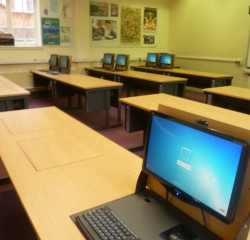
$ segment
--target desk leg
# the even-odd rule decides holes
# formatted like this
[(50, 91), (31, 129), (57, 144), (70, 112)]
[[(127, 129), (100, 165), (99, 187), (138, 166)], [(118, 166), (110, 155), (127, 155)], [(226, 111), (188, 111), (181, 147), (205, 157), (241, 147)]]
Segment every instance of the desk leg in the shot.
[(117, 100), (116, 98), (117, 104), (117, 123), (118, 125), (121, 124), (121, 104), (119, 100), (119, 99), (121, 95), (121, 89), (118, 89), (117, 92), (118, 92), (117, 95)]
[(212, 94), (206, 94), (206, 103), (211, 105), (212, 103)]
[(110, 90), (106, 90), (106, 95), (105, 93), (106, 98), (105, 103), (105, 124), (108, 125), (109, 125), (109, 115), (110, 101)]
[(27, 109), (28, 109), (28, 99), (26, 97), (24, 100), (24, 108)]

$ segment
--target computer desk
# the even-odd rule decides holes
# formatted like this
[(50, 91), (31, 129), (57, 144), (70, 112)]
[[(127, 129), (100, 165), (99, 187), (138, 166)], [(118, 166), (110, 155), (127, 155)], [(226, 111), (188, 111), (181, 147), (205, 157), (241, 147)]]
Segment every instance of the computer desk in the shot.
[(43, 81), (45, 79), (52, 82), (52, 93), (54, 97), (67, 96), (69, 101), (70, 108), (72, 104), (71, 98), (73, 95), (78, 94), (78, 102), (79, 108), (82, 104), (81, 97), (85, 97), (85, 104), (84, 109), (86, 112), (90, 112), (105, 111), (105, 127), (110, 127), (109, 118), (109, 110), (111, 106), (115, 106), (117, 109), (117, 123), (113, 126), (121, 125), (121, 110), (119, 100), (120, 95), (123, 84), (113, 81), (109, 81), (80, 74), (61, 74), (55, 75), (44, 72), (38, 71), (32, 71), (34, 81), (39, 81), (40, 77)]
[[(120, 99), (121, 103), (125, 104), (125, 124), (127, 131), (131, 132), (141, 130), (145, 130), (149, 116), (149, 112), (152, 110), (158, 110), (172, 116), (196, 123), (202, 124), (216, 130), (228, 133), (244, 139), (250, 139), (250, 115), (234, 111), (211, 105), (190, 100), (166, 94), (154, 94), (148, 95), (123, 98)], [(237, 215), (234, 222), (228, 225), (221, 222), (206, 214), (207, 221), (209, 222), (209, 228), (211, 231), (216, 233), (224, 239), (235, 239), (235, 235), (240, 231), (241, 225), (244, 232), (244, 227), (243, 223), (249, 215), (250, 208), (249, 204), (250, 198), (249, 192), (250, 180), (250, 164), (247, 171), (247, 179), (244, 187), (243, 188), (242, 198)], [(197, 210), (189, 205), (183, 205), (179, 202), (176, 202), (177, 206), (197, 221), (202, 223), (202, 218)], [(166, 194), (163, 187), (158, 184), (158, 193), (164, 197)], [(149, 188), (156, 188), (156, 181), (152, 180), (152, 185), (149, 184)], [(245, 240), (247, 238), (238, 238), (241, 240)], [(250, 233), (248, 233), (248, 239), (250, 239)]]
[(167, 69), (150, 67), (138, 66), (131, 66), (131, 68), (137, 71), (147, 72), (161, 74), (173, 76), (186, 78), (188, 79), (187, 84), (187, 86), (198, 88), (202, 88), (200, 89), (206, 88), (231, 85), (233, 77), (231, 75), (215, 73), (198, 71), (185, 69), (177, 68)]
[(203, 89), (203, 91), (206, 95), (206, 100), (208, 104), (212, 104), (213, 105), (222, 107), (238, 111), (245, 113), (250, 114), (250, 89), (232, 86), (225, 86), (223, 87), (209, 88)]
[(178, 96), (183, 97), (187, 80), (186, 78), (167, 76), (150, 73), (133, 71), (113, 71), (107, 70), (100, 68), (86, 67), (85, 70), (88, 75), (115, 81), (122, 82), (127, 90), (127, 95), (130, 96), (130, 90), (135, 90), (135, 95), (137, 90), (142, 90), (147, 91), (153, 93), (165, 93)]
[[(40, 108), (20, 110), (0, 113), (0, 155), (22, 204), (37, 234), (39, 239), (46, 240), (57, 239), (66, 240), (71, 239), (80, 240), (84, 238), (69, 216), (73, 214), (128, 195), (134, 193), (136, 184), (141, 168), (142, 163), (141, 158), (121, 147), (55, 107)], [(217, 220), (206, 215), (209, 228), (228, 236), (232, 235), (232, 228), (237, 230), (242, 219), (249, 210), (249, 200), (247, 205), (239, 208), (240, 214), (237, 218), (237, 225), (228, 225), (222, 224)], [(249, 138), (249, 115), (236, 113), (229, 118), (219, 112), (209, 112), (234, 125), (239, 124), (239, 120)], [(177, 205), (190, 216), (195, 215), (196, 221), (201, 222), (200, 210), (195, 209), (189, 205), (182, 205), (176, 201), (171, 202)], [(166, 196), (162, 186), (153, 179), (149, 179), (148, 186), (159, 195)], [(170, 101), (169, 105), (175, 115), (180, 111), (175, 108), (179, 104)], [(217, 108), (203, 103), (197, 110), (208, 108)], [(181, 112), (185, 110), (187, 105), (179, 106)], [(245, 201), (250, 198), (245, 194), (241, 201)], [(250, 185), (245, 185), (244, 189), (248, 191)], [(168, 95), (170, 100), (176, 98)], [(233, 129), (231, 124), (229, 130)], [(230, 111), (224, 109), (221, 111)]]
[[(144, 131), (143, 137), (145, 141), (145, 134), (149, 117), (149, 112), (158, 109), (159, 104), (166, 105), (172, 105), (177, 107), (180, 106), (186, 110), (190, 112), (196, 113), (200, 111), (202, 113), (206, 116), (210, 118), (209, 116), (214, 112), (220, 112), (223, 114), (224, 109), (219, 108), (219, 110), (216, 109), (215, 106), (210, 105), (201, 103), (191, 100), (181, 98), (161, 93), (162, 94), (155, 94), (139, 96), (120, 98), (120, 102), (125, 105), (125, 130), (130, 133), (138, 131)], [(237, 119), (239, 114), (231, 113), (231, 117), (232, 116), (236, 115)], [(135, 149), (143, 147), (144, 146), (136, 146)], [(180, 118), (184, 118), (184, 114), (179, 116)], [(247, 117), (244, 113), (242, 117)], [(224, 117), (219, 115), (219, 118)]]
[(63, 240), (83, 240), (84, 238), (71, 219), (70, 215), (124, 196), (134, 193), (142, 162), (141, 158), (128, 151), (55, 107), (40, 108), (20, 110), (0, 113), (0, 155), (22, 204), (40, 240), (58, 239)]
[(7, 111), (14, 110), (15, 108), (15, 104), (18, 104), (18, 108), (28, 108), (28, 101), (30, 94), (30, 92), (17, 85), (6, 78), (2, 76), (0, 76), (0, 112), (3, 111)]

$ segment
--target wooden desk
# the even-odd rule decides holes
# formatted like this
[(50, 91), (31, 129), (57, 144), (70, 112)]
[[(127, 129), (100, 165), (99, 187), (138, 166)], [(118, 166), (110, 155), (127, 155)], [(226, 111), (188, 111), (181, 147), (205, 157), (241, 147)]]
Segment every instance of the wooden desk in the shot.
[(0, 111), (5, 111), (14, 110), (16, 106), (15, 107), (16, 103), (18, 105), (18, 109), (23, 108), (28, 108), (28, 99), (30, 95), (30, 92), (17, 85), (9, 80), (2, 76), (0, 76)]
[(157, 74), (143, 72), (129, 71), (109, 71), (104, 69), (98, 68), (85, 68), (85, 70), (88, 75), (103, 78), (121, 82), (125, 85), (123, 86), (128, 89), (128, 96), (130, 90), (143, 90), (148, 91), (152, 93), (165, 93), (178, 96), (183, 97), (184, 93), (185, 87), (187, 80), (186, 78), (166, 76), (162, 76)]
[(40, 240), (50, 240), (54, 239), (67, 240), (71, 239), (80, 240), (85, 239), (71, 219), (70, 215), (98, 205), (130, 194), (134, 192), (138, 176), (140, 172), (142, 163), (141, 158), (128, 151), (61, 111), (55, 107), (49, 107), (0, 113), (0, 155), (29, 218)]
[(138, 66), (134, 66), (130, 68), (132, 68), (137, 71), (147, 72), (161, 74), (179, 77), (183, 77), (188, 79), (187, 84), (187, 86), (189, 86), (197, 88), (205, 88), (221, 86), (230, 85), (234, 76), (223, 74), (213, 73), (209, 72), (205, 72), (192, 70), (177, 68), (170, 69), (166, 69)]
[(71, 106), (71, 96), (78, 94), (79, 98), (79, 106), (81, 106), (81, 98), (79, 97), (85, 96), (85, 111), (88, 112), (105, 111), (105, 125), (109, 127), (109, 110), (111, 106), (115, 106), (117, 109), (117, 125), (121, 125), (121, 111), (119, 101), (120, 93), (122, 88), (122, 84), (117, 82), (104, 80), (102, 79), (91, 77), (81, 74), (64, 74), (54, 75), (39, 71), (32, 71), (34, 80), (39, 80), (40, 77), (49, 81), (52, 81), (52, 89), (54, 97), (68, 96), (69, 100), (69, 106)]
[(227, 86), (223, 87), (220, 87), (203, 89), (203, 91), (206, 95), (207, 99), (207, 103), (225, 108), (234, 110), (249, 114), (250, 114), (250, 89), (237, 87), (233, 86)]

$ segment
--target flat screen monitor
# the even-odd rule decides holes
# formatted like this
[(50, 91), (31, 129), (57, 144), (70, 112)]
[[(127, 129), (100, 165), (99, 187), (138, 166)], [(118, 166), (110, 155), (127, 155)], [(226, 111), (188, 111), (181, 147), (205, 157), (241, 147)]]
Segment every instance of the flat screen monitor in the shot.
[(159, 57), (158, 63), (158, 67), (163, 68), (173, 68), (174, 66), (174, 62), (175, 56), (174, 54), (170, 54), (164, 53), (165, 54), (161, 54)]
[(155, 67), (157, 66), (158, 58), (158, 54), (156, 53), (148, 53), (147, 56), (146, 62), (146, 66), (151, 67)]
[(129, 55), (123, 54), (117, 54), (116, 58), (115, 69), (116, 70), (121, 70), (126, 71), (128, 69), (129, 59)]
[(107, 69), (113, 69), (115, 61), (115, 54), (111, 53), (105, 53), (103, 57), (103, 61), (102, 68)]
[(52, 70), (58, 70), (58, 65), (59, 59), (57, 54), (52, 54), (50, 55), (49, 66), (50, 66), (49, 69)]
[(71, 65), (71, 57), (66, 55), (60, 55), (59, 62), (59, 71), (63, 73), (68, 73), (66, 74), (70, 73)]
[(247, 170), (249, 145), (247, 141), (192, 123), (187, 122), (155, 112), (153, 112), (150, 121), (146, 145), (146, 150), (143, 165), (144, 172), (155, 177), (176, 197), (182, 200), (195, 205), (208, 212), (222, 221), (226, 223), (232, 222), (236, 211), (244, 179), (245, 170)]

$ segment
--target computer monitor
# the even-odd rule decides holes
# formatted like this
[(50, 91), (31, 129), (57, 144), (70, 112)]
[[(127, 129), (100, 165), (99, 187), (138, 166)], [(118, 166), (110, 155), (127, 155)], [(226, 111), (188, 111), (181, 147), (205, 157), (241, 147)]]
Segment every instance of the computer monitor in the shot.
[(173, 68), (174, 66), (175, 55), (173, 54), (163, 53), (162, 55), (161, 53), (158, 59), (158, 67), (163, 68)]
[(52, 54), (50, 55), (49, 64), (49, 69), (55, 71), (57, 71), (59, 67), (58, 65), (59, 61), (59, 58), (57, 54)]
[(197, 124), (188, 122), (155, 112), (152, 112), (149, 126), (144, 160), (143, 165), (143, 171), (159, 180), (174, 196), (182, 200), (195, 205), (208, 212), (222, 221), (226, 223), (232, 222), (236, 211), (247, 167), (249, 155), (249, 142), (224, 133), (219, 132)]
[(119, 70), (126, 71), (128, 69), (129, 59), (129, 55), (125, 54), (117, 54), (116, 58), (115, 69), (115, 70)]
[(107, 69), (113, 69), (115, 61), (115, 54), (111, 53), (104, 53), (103, 60), (102, 68)]
[(63, 73), (69, 74), (71, 69), (71, 56), (64, 55), (60, 55), (59, 60), (59, 70), (62, 74)]
[(155, 67), (157, 66), (158, 58), (158, 54), (156, 53), (148, 53), (147, 55), (146, 62), (146, 66), (149, 67)]

